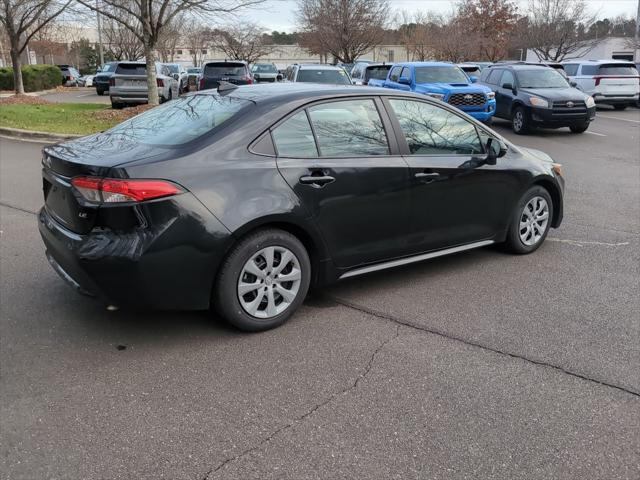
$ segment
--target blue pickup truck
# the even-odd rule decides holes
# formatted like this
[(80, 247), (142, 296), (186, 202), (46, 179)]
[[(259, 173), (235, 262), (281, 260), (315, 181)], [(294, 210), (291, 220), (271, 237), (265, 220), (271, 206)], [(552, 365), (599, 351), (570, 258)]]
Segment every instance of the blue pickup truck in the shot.
[(409, 62), (395, 64), (388, 74), (385, 80), (370, 79), (369, 86), (389, 88), (420, 93), (437, 98), (461, 110), (480, 121), (489, 123), (496, 109), (495, 93), (489, 88), (483, 85), (475, 85), (477, 78), (468, 76), (461, 68), (454, 64), (442, 62)]

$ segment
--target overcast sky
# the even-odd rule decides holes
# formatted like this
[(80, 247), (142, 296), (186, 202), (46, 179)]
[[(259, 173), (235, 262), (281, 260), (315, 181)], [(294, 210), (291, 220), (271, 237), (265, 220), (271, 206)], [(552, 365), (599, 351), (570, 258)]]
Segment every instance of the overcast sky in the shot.
[[(265, 4), (260, 7), (242, 15), (248, 18), (264, 27), (269, 31), (276, 30), (290, 32), (295, 31), (296, 27), (295, 13), (297, 2), (293, 0), (266, 0)], [(393, 10), (413, 12), (418, 11), (432, 11), (440, 13), (451, 13), (455, 0), (388, 0)], [(593, 12), (599, 11), (601, 17), (611, 17), (623, 14), (630, 16), (636, 16), (638, 0), (586, 0)], [(528, 0), (516, 0), (521, 7), (526, 6)]]

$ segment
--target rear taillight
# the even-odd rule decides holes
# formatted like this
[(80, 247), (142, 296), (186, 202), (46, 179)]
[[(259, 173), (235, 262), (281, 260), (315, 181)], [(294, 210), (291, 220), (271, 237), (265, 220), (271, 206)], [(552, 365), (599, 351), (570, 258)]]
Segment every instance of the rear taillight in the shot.
[(205, 84), (204, 78), (201, 78), (199, 82), (199, 86), (198, 89), (200, 90), (204, 90)]
[(595, 86), (598, 86), (599, 85), (601, 80), (604, 77), (599, 76), (595, 76), (594, 78), (595, 82)]
[(160, 87), (164, 87), (164, 83), (163, 79), (157, 79), (157, 86)]
[(110, 87), (116, 86), (115, 85), (115, 79), (110, 77), (109, 82)]
[(251, 76), (246, 76), (245, 79), (246, 80), (248, 84), (253, 84), (253, 80)]
[(148, 180), (130, 179), (126, 180), (90, 177), (75, 177), (72, 181), (73, 186), (83, 197), (89, 201), (97, 203), (108, 203), (137, 202), (180, 194), (184, 191), (171, 182), (160, 180)]

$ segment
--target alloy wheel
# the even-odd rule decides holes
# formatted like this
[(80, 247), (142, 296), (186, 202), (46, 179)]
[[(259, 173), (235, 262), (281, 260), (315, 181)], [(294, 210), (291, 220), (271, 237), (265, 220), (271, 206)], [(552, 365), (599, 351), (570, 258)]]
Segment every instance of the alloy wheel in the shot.
[(524, 123), (524, 119), (522, 111), (519, 110), (515, 113), (513, 121), (513, 126), (515, 131), (520, 131), (523, 127)]
[(289, 249), (279, 246), (270, 246), (259, 251), (246, 262), (242, 269), (238, 280), (237, 291), (240, 304), (246, 313), (254, 317), (267, 319), (277, 316), (286, 310), (292, 303), (299, 292), (302, 276), (299, 260)]
[(520, 239), (524, 245), (531, 246), (536, 244), (541, 240), (545, 233), (549, 219), (549, 206), (546, 200), (539, 196), (535, 196), (528, 201), (524, 208), (520, 217), (519, 230), (519, 235)]

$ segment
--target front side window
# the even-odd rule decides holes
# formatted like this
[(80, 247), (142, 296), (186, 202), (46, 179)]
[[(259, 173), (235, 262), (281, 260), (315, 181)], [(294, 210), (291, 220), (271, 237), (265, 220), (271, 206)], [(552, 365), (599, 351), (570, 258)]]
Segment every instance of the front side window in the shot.
[(515, 81), (514, 76), (512, 72), (508, 70), (505, 70), (501, 78), (500, 83), (500, 87), (502, 87), (506, 84), (510, 84), (513, 87), (515, 85)]
[(400, 73), (402, 69), (402, 67), (398, 66), (397, 67), (393, 67), (392, 69), (389, 77), (390, 81), (397, 82), (400, 76)]
[(273, 130), (272, 135), (275, 147), (279, 156), (309, 158), (318, 156), (315, 140), (305, 111), (301, 111), (292, 116)]
[(416, 155), (435, 155), (460, 154), (469, 155), (482, 153), (483, 149), (475, 126), (463, 118), (437, 106), (422, 102), (410, 100), (392, 99), (390, 103), (397, 117), (409, 147), (410, 153)]
[(321, 156), (330, 157), (389, 155), (389, 148), (387, 138), (380, 116), (373, 100), (369, 99), (352, 100), (332, 102), (315, 106), (309, 108), (309, 113), (317, 139)]
[(490, 69), (486, 80), (486, 83), (497, 85), (499, 81), (501, 75), (504, 70), (500, 69)]

